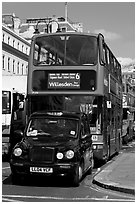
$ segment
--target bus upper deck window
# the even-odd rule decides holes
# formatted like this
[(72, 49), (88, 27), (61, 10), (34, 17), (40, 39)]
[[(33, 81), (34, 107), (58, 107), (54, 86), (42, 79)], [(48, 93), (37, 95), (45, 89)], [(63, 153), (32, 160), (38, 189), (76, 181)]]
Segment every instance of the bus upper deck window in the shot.
[(98, 53), (97, 48), (98, 44), (97, 42), (97, 38), (93, 36), (83, 35), (76, 35), (72, 34), (68, 35), (64, 35), (60, 34), (61, 35), (56, 35), (44, 36), (36, 38), (36, 41), (34, 46), (35, 50), (34, 59), (34, 65), (38, 66), (42, 66), (49, 65), (47, 66), (62, 65), (76, 66), (85, 65), (94, 65), (97, 63)]

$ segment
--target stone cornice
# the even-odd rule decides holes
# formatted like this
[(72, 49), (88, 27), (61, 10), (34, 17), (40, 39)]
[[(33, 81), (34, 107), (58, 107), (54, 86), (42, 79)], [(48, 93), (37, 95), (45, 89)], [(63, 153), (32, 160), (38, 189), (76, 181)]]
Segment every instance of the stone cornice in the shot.
[(21, 41), (27, 45), (30, 46), (30, 43), (26, 40), (17, 34), (7, 27), (3, 25), (2, 26), (2, 30), (3, 30), (11, 35), (17, 39)]

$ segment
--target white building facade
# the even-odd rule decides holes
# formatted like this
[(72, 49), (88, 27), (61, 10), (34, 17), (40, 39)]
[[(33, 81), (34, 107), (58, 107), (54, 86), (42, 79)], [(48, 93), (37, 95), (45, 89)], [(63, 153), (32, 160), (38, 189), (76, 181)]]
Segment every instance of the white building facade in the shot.
[(19, 34), (14, 31), (6, 26), (7, 25), (2, 24), (2, 75), (27, 75), (28, 69), (28, 58), (30, 50), (30, 43), (19, 35)]

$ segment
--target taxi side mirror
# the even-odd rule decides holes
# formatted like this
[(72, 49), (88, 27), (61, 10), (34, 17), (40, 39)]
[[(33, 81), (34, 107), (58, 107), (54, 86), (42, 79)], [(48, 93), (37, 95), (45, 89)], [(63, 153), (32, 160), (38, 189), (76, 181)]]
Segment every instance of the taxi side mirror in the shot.
[(15, 130), (14, 133), (14, 138), (18, 140), (21, 140), (23, 137), (23, 132), (20, 130)]
[(82, 134), (81, 139), (84, 140), (86, 139), (88, 135), (86, 134), (84, 135), (83, 136)]

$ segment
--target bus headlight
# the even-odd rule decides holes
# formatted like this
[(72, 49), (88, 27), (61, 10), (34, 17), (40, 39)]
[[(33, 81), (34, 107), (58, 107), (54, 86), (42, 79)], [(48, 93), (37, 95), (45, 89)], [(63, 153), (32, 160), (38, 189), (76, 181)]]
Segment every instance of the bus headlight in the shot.
[(67, 159), (72, 159), (74, 156), (74, 152), (72, 150), (68, 150), (65, 155)]
[(13, 154), (16, 156), (21, 156), (22, 152), (22, 149), (20, 148), (16, 148), (15, 150), (14, 148)]
[(58, 152), (56, 156), (58, 160), (59, 159), (63, 159), (63, 153), (59, 152)]

